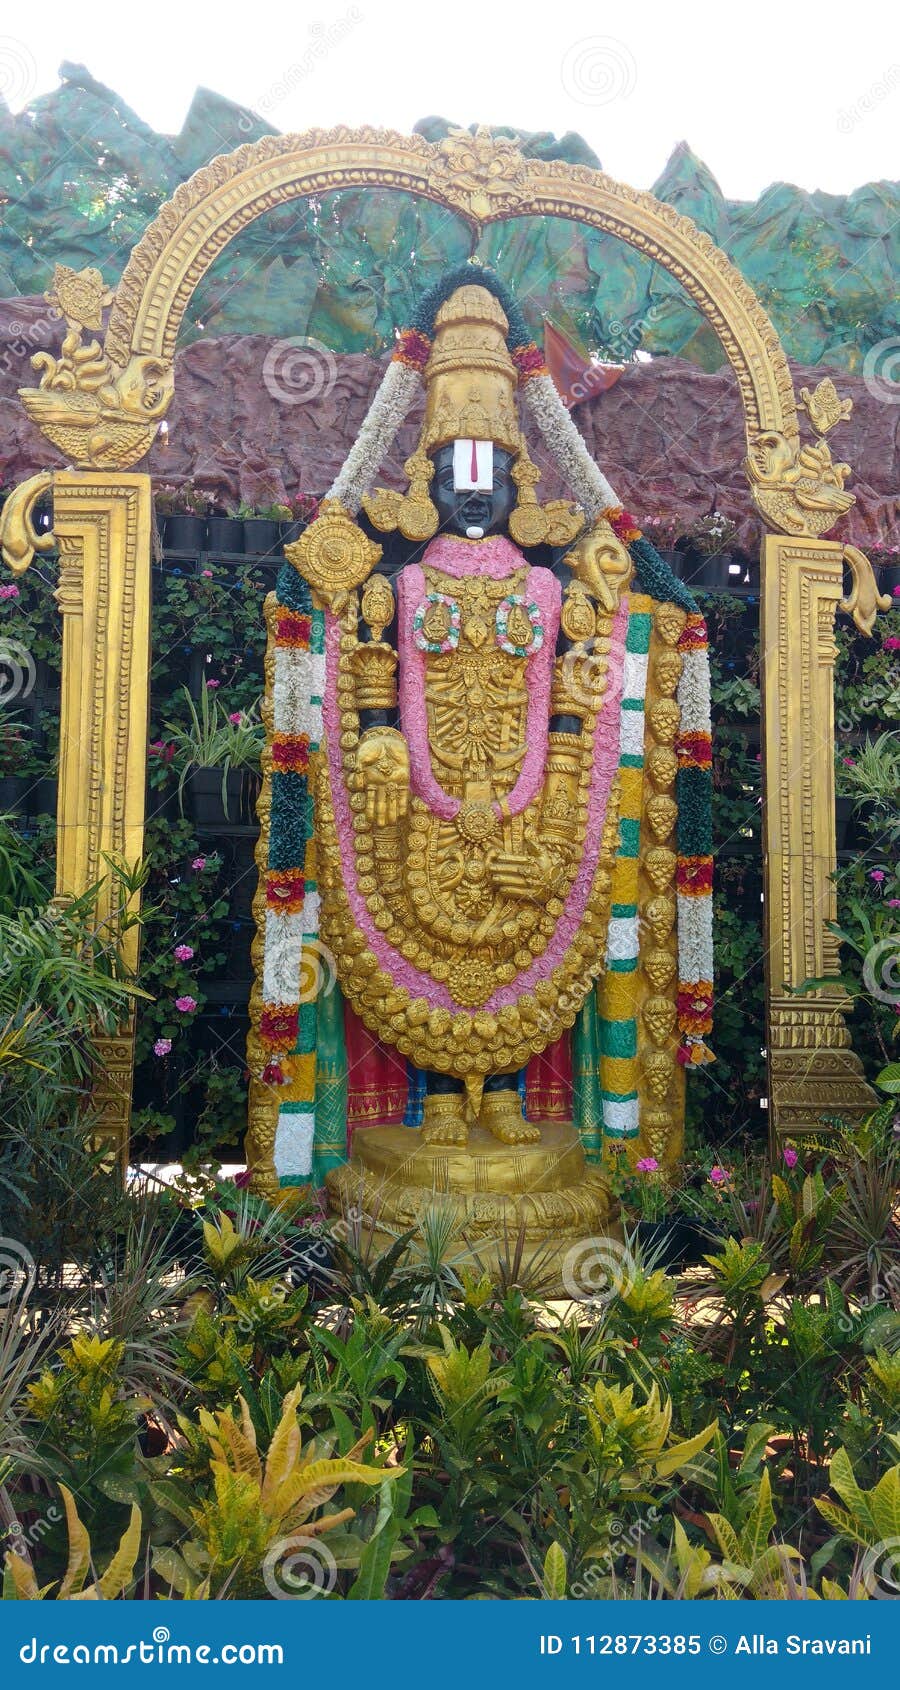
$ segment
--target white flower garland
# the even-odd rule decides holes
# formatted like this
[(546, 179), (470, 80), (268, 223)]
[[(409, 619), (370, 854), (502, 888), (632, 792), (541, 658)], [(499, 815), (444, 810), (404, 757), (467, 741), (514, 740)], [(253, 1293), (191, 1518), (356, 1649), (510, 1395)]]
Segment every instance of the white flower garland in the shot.
[(364, 497), (370, 490), (377, 474), (422, 386), (421, 374), (408, 364), (397, 359), (392, 359), (383, 378), (357, 438), (326, 498), (338, 500), (352, 516), (358, 511)]
[(523, 398), (565, 480), (590, 520), (603, 511), (620, 503), (612, 487), (591, 457), (580, 433), (563, 403), (550, 375), (529, 377), (521, 386)]

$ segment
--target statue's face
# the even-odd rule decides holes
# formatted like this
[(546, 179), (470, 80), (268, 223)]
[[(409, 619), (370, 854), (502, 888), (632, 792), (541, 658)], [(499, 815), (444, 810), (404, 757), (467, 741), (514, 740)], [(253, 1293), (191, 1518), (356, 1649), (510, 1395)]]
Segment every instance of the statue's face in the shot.
[(431, 497), (439, 516), (440, 531), (465, 536), (469, 528), (480, 527), (485, 535), (504, 531), (517, 499), (517, 489), (511, 475), (513, 455), (495, 445), (493, 449), (493, 491), (456, 491), (454, 487), (454, 445), (449, 444), (438, 449), (433, 458), (435, 470), (430, 489)]

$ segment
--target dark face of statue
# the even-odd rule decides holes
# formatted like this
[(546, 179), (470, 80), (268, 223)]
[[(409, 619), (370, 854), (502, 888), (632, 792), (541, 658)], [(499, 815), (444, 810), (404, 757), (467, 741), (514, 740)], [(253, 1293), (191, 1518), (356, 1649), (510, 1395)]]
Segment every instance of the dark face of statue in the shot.
[(513, 455), (495, 445), (493, 449), (493, 491), (455, 491), (454, 486), (454, 447), (449, 443), (434, 454), (435, 471), (430, 487), (430, 495), (439, 515), (440, 531), (465, 536), (469, 528), (480, 527), (485, 535), (504, 532), (517, 499), (517, 489), (511, 477)]

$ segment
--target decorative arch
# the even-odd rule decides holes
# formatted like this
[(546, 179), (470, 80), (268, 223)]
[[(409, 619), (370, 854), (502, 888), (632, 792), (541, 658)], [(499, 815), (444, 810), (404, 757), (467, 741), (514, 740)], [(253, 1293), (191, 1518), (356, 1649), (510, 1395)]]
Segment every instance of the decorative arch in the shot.
[[(73, 751), (61, 760), (59, 838), (58, 892), (84, 891), (97, 852), (139, 856), (143, 831), (151, 498), (149, 475), (129, 474), (149, 450), (172, 400), (176, 341), (190, 295), (226, 246), (252, 221), (276, 206), (345, 188), (380, 187), (418, 195), (465, 217), (476, 235), (488, 223), (527, 216), (566, 218), (614, 235), (665, 268), (685, 290), (715, 333), (735, 374), (743, 408), (747, 447), (745, 466), (755, 505), (774, 535), (764, 540), (762, 584), (764, 728), (764, 769), (771, 801), (765, 812), (766, 886), (771, 1115), (774, 1134), (812, 1130), (822, 1113), (863, 1114), (872, 1102), (844, 1027), (845, 998), (832, 986), (798, 1000), (791, 990), (835, 961), (829, 932), (834, 858), (832, 620), (839, 605), (870, 633), (880, 600), (869, 563), (854, 548), (821, 538), (854, 501), (843, 485), (850, 466), (833, 462), (825, 435), (850, 412), (828, 379), (801, 396), (815, 439), (801, 443), (792, 378), (778, 335), (750, 286), (708, 235), (670, 206), (584, 166), (527, 158), (513, 140), (459, 130), (434, 145), (420, 136), (345, 127), (263, 139), (216, 158), (177, 189), (137, 243), (114, 295), (106, 292), (97, 271), (57, 270), (54, 296), (68, 327), (59, 356), (38, 353), (39, 386), (20, 390), (24, 408), (75, 469), (52, 475), (56, 534), (67, 566), (59, 597), (64, 619), (63, 746), (92, 745), (91, 770), (108, 770), (94, 813), (84, 807), (84, 773)], [(40, 474), (8, 498), (0, 522), (3, 558), (13, 570), (22, 571), (51, 537), (36, 534), (31, 512), (52, 477)], [(116, 1095), (109, 1105), (109, 1134), (127, 1144), (131, 1062), (129, 1033), (106, 1065), (116, 1076)], [(125, 650), (116, 630), (133, 581), (132, 617), (140, 637)], [(854, 576), (850, 598), (842, 598), (845, 560)], [(112, 304), (103, 344), (92, 338)]]
[(670, 271), (698, 306), (719, 339), (739, 382), (749, 445), (761, 432), (776, 431), (791, 440), (799, 432), (791, 376), (778, 336), (751, 288), (711, 238), (670, 206), (586, 167), (526, 158), (511, 141), (461, 133), (436, 144), (387, 131), (338, 129), (295, 136), (267, 137), (217, 158), (180, 187), (135, 247), (117, 290), (106, 339), (106, 352), (120, 366), (137, 356), (171, 362), (184, 313), (195, 288), (229, 242), (262, 213), (290, 201), (346, 188), (385, 187), (425, 197), (464, 216), (476, 230), (489, 222), (529, 215), (568, 218), (616, 235)]

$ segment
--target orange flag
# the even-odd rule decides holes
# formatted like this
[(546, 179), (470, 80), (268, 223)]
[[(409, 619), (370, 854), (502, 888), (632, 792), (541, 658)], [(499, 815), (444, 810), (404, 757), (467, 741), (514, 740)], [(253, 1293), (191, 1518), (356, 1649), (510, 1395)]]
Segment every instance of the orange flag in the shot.
[(549, 372), (565, 406), (570, 408), (611, 388), (623, 373), (625, 365), (604, 365), (592, 362), (585, 353), (579, 350), (546, 318), (544, 324), (544, 355)]

